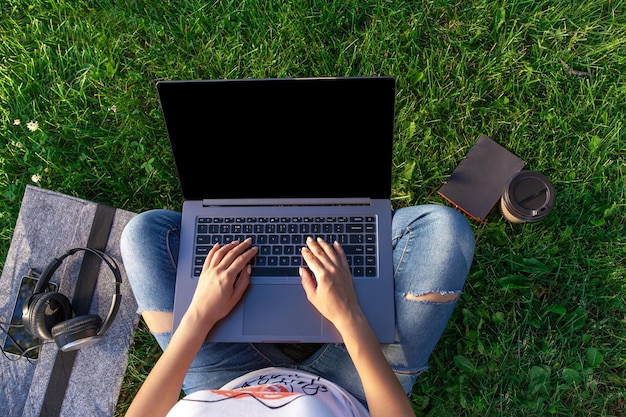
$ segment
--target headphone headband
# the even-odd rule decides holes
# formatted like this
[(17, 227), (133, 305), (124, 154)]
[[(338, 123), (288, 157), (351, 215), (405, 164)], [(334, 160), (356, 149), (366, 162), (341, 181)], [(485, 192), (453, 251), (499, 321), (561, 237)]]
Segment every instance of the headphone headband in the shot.
[(122, 280), (119, 268), (115, 260), (110, 256), (104, 252), (96, 249), (85, 247), (78, 247), (70, 249), (64, 254), (50, 262), (41, 274), (33, 292), (35, 294), (42, 293), (47, 286), (51, 278), (61, 264), (64, 259), (80, 251), (88, 252), (97, 256), (101, 261), (105, 262), (114, 275), (115, 283), (115, 289), (112, 300), (110, 309), (97, 334), (100, 338), (110, 326), (121, 304), (121, 288)]

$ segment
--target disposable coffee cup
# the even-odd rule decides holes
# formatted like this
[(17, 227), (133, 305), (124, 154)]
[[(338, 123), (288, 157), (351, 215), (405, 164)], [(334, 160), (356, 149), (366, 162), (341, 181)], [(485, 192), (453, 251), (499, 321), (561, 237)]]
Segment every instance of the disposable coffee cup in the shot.
[(555, 199), (555, 192), (552, 184), (547, 177), (538, 172), (530, 171), (520, 171), (511, 177), (507, 182), (504, 188), (500, 202), (500, 208), (503, 216), (509, 221), (513, 223), (518, 223), (537, 222), (548, 216), (554, 207)]

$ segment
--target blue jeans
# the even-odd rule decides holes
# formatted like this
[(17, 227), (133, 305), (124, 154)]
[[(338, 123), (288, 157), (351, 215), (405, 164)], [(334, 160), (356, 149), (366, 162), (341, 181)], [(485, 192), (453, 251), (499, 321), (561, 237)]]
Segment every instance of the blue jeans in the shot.
[[(380, 346), (408, 396), (419, 374), (427, 369), (427, 361), (446, 326), (457, 301), (437, 302), (409, 299), (407, 295), (419, 296), (431, 293), (460, 295), (473, 258), (474, 246), (474, 233), (463, 215), (450, 207), (435, 205), (424, 205), (399, 209), (394, 212), (392, 226), (396, 321), (396, 339), (394, 343)], [(182, 389), (188, 394), (201, 389), (217, 389), (233, 379), (253, 370), (274, 366), (299, 369), (316, 374), (340, 385), (365, 404), (365, 398), (360, 379), (343, 344), (325, 344), (304, 361), (297, 363), (273, 344), (223, 343), (206, 342), (199, 351), (186, 376)], [(179, 244), (181, 213), (165, 210), (151, 210), (138, 215), (126, 226), (121, 239), (121, 251), (126, 272), (139, 306), (139, 312), (146, 311), (171, 312), (173, 308), (175, 281)], [(171, 332), (153, 334), (160, 346), (165, 349), (171, 338)]]

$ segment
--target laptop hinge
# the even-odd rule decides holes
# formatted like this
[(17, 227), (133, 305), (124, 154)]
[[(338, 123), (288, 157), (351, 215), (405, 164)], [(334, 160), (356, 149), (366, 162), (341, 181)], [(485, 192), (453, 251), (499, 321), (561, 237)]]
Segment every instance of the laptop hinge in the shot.
[(203, 200), (203, 206), (207, 207), (216, 206), (222, 207), (227, 206), (233, 207), (244, 206), (320, 206), (371, 205), (372, 200), (369, 198), (344, 198), (340, 199), (326, 198), (308, 198), (304, 199), (300, 198), (295, 198), (291, 199), (207, 199)]

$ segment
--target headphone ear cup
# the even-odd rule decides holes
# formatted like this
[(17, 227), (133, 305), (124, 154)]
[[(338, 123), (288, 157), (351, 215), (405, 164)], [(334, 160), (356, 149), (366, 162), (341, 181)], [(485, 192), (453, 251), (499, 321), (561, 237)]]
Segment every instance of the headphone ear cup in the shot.
[(71, 304), (67, 298), (62, 294), (55, 292), (47, 292), (43, 293), (35, 294), (29, 303), (28, 312), (28, 320), (24, 323), (29, 331), (36, 337), (43, 339), (52, 339), (51, 329), (58, 324), (72, 318), (72, 309)]
[(85, 315), (72, 318), (56, 325), (51, 330), (51, 334), (60, 349), (64, 351), (69, 351), (88, 346), (94, 343), (99, 339), (98, 335), (98, 331), (102, 325), (102, 319), (97, 315)]

